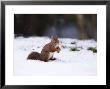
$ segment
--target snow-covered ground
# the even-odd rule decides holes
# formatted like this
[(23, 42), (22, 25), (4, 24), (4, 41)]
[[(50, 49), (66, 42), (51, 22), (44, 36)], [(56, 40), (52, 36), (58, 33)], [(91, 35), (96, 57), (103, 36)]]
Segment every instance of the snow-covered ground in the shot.
[[(38, 60), (27, 60), (27, 56), (33, 51), (41, 52), (43, 46), (47, 43), (50, 42), (50, 38), (46, 37), (33, 37), (25, 38), (21, 37), (17, 37), (15, 38), (14, 39), (14, 75), (24, 75), (22, 76), (31, 75), (37, 75), (35, 76), (41, 75), (39, 76), (44, 75), (44, 76), (47, 75), (47, 76), (54, 75), (54, 76), (56, 75), (60, 76), (67, 75), (69, 76), (70, 75), (80, 76), (85, 75), (85, 76), (90, 75), (96, 76), (97, 74), (97, 53), (93, 53), (91, 50), (87, 50), (89, 46), (90, 47), (96, 47), (97, 45), (96, 41), (94, 40), (80, 40), (68, 38), (59, 38), (61, 46), (61, 50), (60, 53), (55, 52), (54, 57), (58, 59), (57, 60), (46, 62), (45, 62)], [(80, 51), (73, 51), (69, 50), (73, 47), (77, 47)]]

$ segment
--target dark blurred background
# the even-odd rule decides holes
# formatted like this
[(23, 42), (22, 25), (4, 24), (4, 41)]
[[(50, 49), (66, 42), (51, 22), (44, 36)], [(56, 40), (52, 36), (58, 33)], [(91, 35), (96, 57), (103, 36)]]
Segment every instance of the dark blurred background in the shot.
[(92, 38), (96, 40), (97, 38), (97, 14), (15, 14), (14, 17), (14, 33), (16, 37), (19, 36), (29, 37), (30, 36), (50, 36), (48, 37), (55, 35), (57, 35), (59, 37), (71, 38), (84, 39), (90, 39)]

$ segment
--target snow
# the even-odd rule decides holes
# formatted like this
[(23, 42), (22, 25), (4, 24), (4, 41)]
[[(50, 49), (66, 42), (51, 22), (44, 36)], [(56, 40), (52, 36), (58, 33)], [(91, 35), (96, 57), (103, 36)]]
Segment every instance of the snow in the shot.
[[(38, 60), (27, 60), (27, 56), (33, 51), (35, 51), (39, 52), (42, 50), (43, 46), (49, 42), (50, 42), (50, 38), (46, 37), (30, 37), (26, 38), (22, 37), (17, 37), (15, 38), (14, 39), (14, 60), (13, 58), (14, 64), (14, 75), (17, 76), (66, 76), (64, 75), (71, 76), (96, 76), (97, 74), (97, 53), (93, 53), (91, 50), (87, 50), (88, 47), (97, 47), (97, 45), (96, 41), (92, 39), (88, 40), (81, 40), (69, 38), (59, 38), (60, 42), (60, 45), (61, 49), (60, 53), (55, 52), (54, 55), (54, 57), (57, 59), (53, 61), (51, 60), (47, 62), (45, 62)], [(76, 47), (81, 51), (71, 51), (70, 48), (72, 47)], [(73, 41), (73, 45), (72, 43)]]

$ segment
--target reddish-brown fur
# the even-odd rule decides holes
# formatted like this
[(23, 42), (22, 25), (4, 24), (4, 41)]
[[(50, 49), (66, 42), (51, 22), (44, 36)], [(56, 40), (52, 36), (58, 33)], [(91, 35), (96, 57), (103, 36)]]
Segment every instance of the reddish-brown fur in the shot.
[(51, 42), (45, 45), (42, 50), (41, 53), (36, 52), (32, 52), (28, 55), (27, 59), (39, 60), (47, 62), (49, 59), (49, 55), (51, 51), (51, 53), (58, 52), (59, 53), (61, 49), (58, 47), (60, 46), (56, 47), (59, 43), (59, 41), (57, 37), (53, 37), (51, 40)]

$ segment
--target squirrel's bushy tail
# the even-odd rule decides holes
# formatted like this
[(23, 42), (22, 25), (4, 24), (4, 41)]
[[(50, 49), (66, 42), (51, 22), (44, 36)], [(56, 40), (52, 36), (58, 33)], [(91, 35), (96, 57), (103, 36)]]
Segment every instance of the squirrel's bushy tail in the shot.
[(40, 58), (40, 53), (36, 52), (32, 52), (28, 55), (27, 59), (34, 60), (39, 60)]

